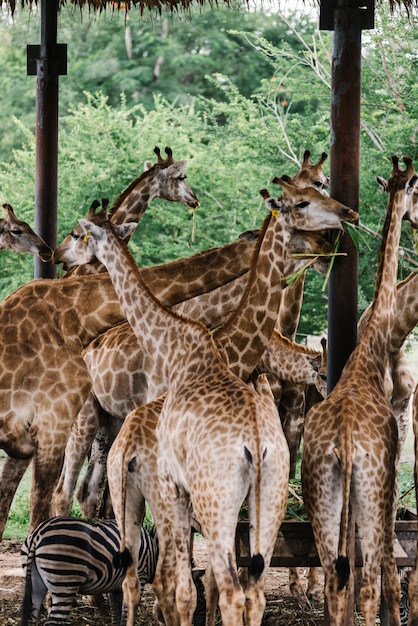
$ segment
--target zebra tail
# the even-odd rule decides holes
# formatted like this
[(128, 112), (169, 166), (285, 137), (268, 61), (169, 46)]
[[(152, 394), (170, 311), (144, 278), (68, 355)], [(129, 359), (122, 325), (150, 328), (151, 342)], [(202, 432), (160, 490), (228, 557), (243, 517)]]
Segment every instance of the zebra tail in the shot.
[(26, 626), (29, 624), (29, 620), (31, 615), (32, 607), (32, 591), (31, 576), (27, 574), (25, 582), (24, 595), (22, 603), (21, 614), (21, 626)]
[(28, 626), (32, 611), (32, 575), (31, 573), (34, 556), (34, 543), (35, 542), (31, 541), (28, 546), (26, 565), (26, 571), (24, 593), (21, 610), (21, 626)]

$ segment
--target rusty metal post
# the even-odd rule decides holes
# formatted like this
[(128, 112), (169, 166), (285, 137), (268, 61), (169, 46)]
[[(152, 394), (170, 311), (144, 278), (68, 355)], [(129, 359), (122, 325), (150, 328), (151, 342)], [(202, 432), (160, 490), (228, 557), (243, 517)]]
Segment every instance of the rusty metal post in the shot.
[[(66, 45), (57, 45), (57, 24), (58, 0), (40, 0), (40, 46), (27, 46), (27, 60), (28, 74), (37, 75), (36, 94), (36, 154), (35, 187), (35, 230), (48, 244), (52, 248), (56, 248), (57, 234), (57, 191), (58, 169), (58, 75), (66, 73)], [(35, 256), (34, 265), (34, 278), (56, 278), (56, 267), (52, 262), (44, 263)]]

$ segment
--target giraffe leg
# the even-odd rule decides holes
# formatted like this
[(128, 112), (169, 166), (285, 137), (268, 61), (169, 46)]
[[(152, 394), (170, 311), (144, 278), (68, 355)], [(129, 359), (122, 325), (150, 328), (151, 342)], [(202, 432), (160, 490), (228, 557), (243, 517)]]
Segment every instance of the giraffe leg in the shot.
[(308, 599), (315, 602), (319, 602), (321, 598), (322, 593), (321, 592), (321, 587), (319, 581), (318, 568), (310, 567), (308, 571), (307, 582), (307, 595)]
[(408, 588), (410, 606), (409, 609), (408, 626), (418, 626), (418, 554), (417, 552), (415, 559), (414, 565), (410, 574), (409, 583), (409, 590)]
[(52, 508), (54, 515), (70, 515), (71, 507), (76, 482), (95, 436), (99, 425), (99, 413), (96, 398), (90, 394), (78, 415), (75, 423), (72, 429), (66, 446), (64, 463), (54, 495)]
[(135, 618), (136, 608), (139, 606), (141, 598), (141, 584), (138, 578), (136, 568), (136, 562), (133, 558), (133, 563), (128, 567), (126, 573), (122, 586), (124, 601), (126, 605), (127, 616), (126, 617), (126, 626), (135, 626)]
[(343, 589), (338, 589), (338, 579), (334, 563), (333, 562), (329, 562), (325, 559), (323, 567), (325, 578), (325, 587), (324, 592), (327, 602), (328, 610), (330, 619), (330, 623), (336, 626), (342, 626), (346, 623), (345, 620), (349, 596), (352, 585), (352, 574)]
[(109, 451), (123, 423), (119, 420), (114, 418), (101, 409), (100, 414), (100, 425), (95, 437), (92, 445), (87, 469), (76, 495), (82, 512), (87, 517), (113, 517), (111, 510), (111, 505), (107, 500), (108, 475), (107, 474), (107, 460)]
[(7, 456), (3, 464), (0, 479), (0, 502), (2, 503), (0, 509), (0, 540), (1, 540), (7, 521), (11, 505), (18, 486), (26, 470), (30, 463), (31, 459), (18, 459)]
[(226, 554), (226, 558), (211, 546), (211, 542), (207, 541), (211, 560), (211, 564), (219, 593), (219, 605), (223, 626), (236, 626), (242, 623), (245, 606), (245, 595), (240, 583), (234, 562), (235, 558), (234, 547), (231, 546), (230, 550)]
[(306, 609), (310, 608), (310, 603), (308, 598), (302, 586), (298, 568), (292, 566), (289, 570), (289, 587), (291, 595), (292, 595), (301, 609)]
[(392, 533), (386, 533), (382, 562), (382, 592), (388, 609), (390, 626), (400, 626), (401, 622), (400, 615), (400, 608), (401, 594), (400, 581), (393, 549)]
[(197, 601), (197, 593), (193, 582), (191, 568), (191, 529), (190, 506), (189, 498), (183, 493), (177, 500), (172, 528), (172, 536), (174, 540), (176, 559), (176, 571), (177, 575), (176, 596), (176, 604), (179, 615), (181, 626), (192, 626), (193, 617)]
[(217, 604), (218, 606), (219, 596), (218, 590), (211, 566), (209, 561), (205, 574), (205, 584), (206, 606), (206, 626), (214, 626), (215, 622)]
[(171, 537), (169, 524), (162, 522), (156, 522), (156, 526), (159, 540), (159, 553), (156, 570), (152, 586), (157, 598), (164, 620), (165, 626), (178, 626), (179, 620), (175, 599), (176, 591), (176, 556), (173, 543)]
[(54, 457), (49, 450), (45, 451), (39, 446), (32, 465), (32, 483), (30, 495), (30, 531), (37, 527), (40, 522), (48, 519), (51, 515), (51, 504), (53, 492), (61, 470), (63, 459), (65, 442), (60, 449), (58, 446), (54, 451)]
[(285, 383), (283, 386), (283, 391), (279, 406), (279, 411), (283, 426), (283, 430), (288, 444), (290, 455), (290, 478), (294, 478), (296, 474), (296, 467), (304, 425), (305, 403), (305, 386), (300, 384), (295, 384)]

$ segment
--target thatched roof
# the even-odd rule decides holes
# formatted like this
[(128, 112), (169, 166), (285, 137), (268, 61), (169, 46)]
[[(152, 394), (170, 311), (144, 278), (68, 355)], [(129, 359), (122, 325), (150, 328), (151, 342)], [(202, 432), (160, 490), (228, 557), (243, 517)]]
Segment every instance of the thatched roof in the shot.
[[(74, 6), (81, 9), (85, 7), (94, 12), (100, 12), (106, 10), (112, 11), (118, 9), (125, 11), (138, 8), (141, 14), (148, 10), (161, 11), (164, 9), (175, 12), (179, 12), (186, 11), (193, 6), (216, 6), (219, 4), (224, 4), (229, 5), (234, 3), (229, 0), (129, 0), (125, 1), (117, 0), (58, 0), (59, 8), (68, 5)], [(13, 15), (16, 7), (31, 8), (40, 4), (40, 0), (0, 0), (0, 7), (7, 6)]]
[[(137, 7), (141, 13), (148, 10), (154, 10), (161, 11), (163, 8), (170, 11), (177, 12), (186, 11), (195, 5), (200, 6), (208, 5), (212, 7), (222, 4), (230, 5), (234, 3), (234, 0), (129, 0), (125, 1), (117, 0), (58, 0), (59, 7), (69, 4), (80, 8), (87, 7), (92, 11), (99, 12), (108, 9), (108, 10), (121, 9), (126, 11)], [(418, 8), (418, 0), (373, 0), (377, 3), (382, 3), (388, 1), (392, 10), (399, 9), (404, 9), (409, 15), (413, 8)], [(7, 6), (13, 14), (17, 6), (31, 8), (37, 5), (40, 0), (0, 0), (0, 7)], [(307, 2), (312, 1), (320, 4), (322, 0), (306, 0)], [(280, 0), (276, 0), (278, 7), (280, 4)]]

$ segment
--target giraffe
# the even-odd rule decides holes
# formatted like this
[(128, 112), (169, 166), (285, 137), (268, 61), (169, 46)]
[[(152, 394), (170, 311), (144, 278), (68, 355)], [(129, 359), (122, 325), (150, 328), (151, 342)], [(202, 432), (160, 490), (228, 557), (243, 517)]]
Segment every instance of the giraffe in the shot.
[[(162, 158), (160, 149), (157, 145), (153, 150), (157, 157), (157, 163), (146, 162), (144, 172), (130, 183), (126, 189), (118, 196), (111, 210), (111, 221), (118, 225), (127, 222), (139, 222), (153, 199), (159, 198), (174, 202), (185, 203), (187, 207), (194, 209), (199, 208), (200, 202), (195, 194), (186, 182), (185, 168), (186, 161), (174, 161), (171, 147), (165, 147), (166, 158)], [(73, 268), (66, 275), (70, 276), (97, 273), (104, 271), (103, 267), (97, 262), (77, 268)], [(77, 226), (67, 237), (77, 237), (79, 230)]]
[(17, 218), (13, 209), (10, 204), (3, 204), (6, 214), (0, 221), (0, 250), (8, 249), (18, 252), (26, 252), (40, 257), (42, 261), (49, 261), (52, 257), (52, 251), (42, 238), (37, 235), (27, 223)]
[(374, 625), (378, 606), (377, 575), (382, 565), (382, 589), (389, 608), (391, 626), (399, 626), (399, 583), (393, 549), (396, 496), (397, 423), (384, 387), (385, 370), (390, 354), (390, 336), (395, 314), (396, 297), (397, 254), (402, 218), (407, 214), (410, 220), (418, 208), (418, 178), (410, 158), (404, 158), (406, 169), (400, 170), (397, 156), (392, 158), (392, 176), (388, 183), (389, 195), (387, 214), (383, 231), (374, 299), (368, 323), (355, 349), (347, 361), (338, 383), (324, 401), (311, 408), (306, 417), (302, 461), (302, 484), (305, 507), (312, 524), (316, 544), (325, 576), (325, 591), (331, 622), (337, 626), (343, 623), (346, 606), (347, 591), (353, 576), (348, 555), (348, 535), (351, 510), (355, 518), (363, 561), (360, 603), (366, 626)]
[[(2, 367), (0, 378), (0, 447), (8, 453), (0, 477), (0, 497), (2, 504), (0, 515), (0, 535), (3, 532), (14, 493), (30, 461), (34, 458), (30, 506), (30, 519), (31, 529), (48, 516), (52, 490), (59, 471), (65, 446), (73, 419), (73, 410), (80, 408), (91, 386), (86, 366), (80, 354), (82, 349), (100, 332), (124, 319), (122, 312), (110, 281), (106, 276), (82, 282), (79, 278), (63, 282), (45, 279), (33, 281), (16, 290), (0, 304), (0, 344)], [(94, 298), (89, 298), (89, 293), (94, 293)], [(73, 312), (73, 305), (79, 308)]]
[[(246, 295), (245, 297), (250, 299), (253, 310), (257, 316), (257, 312), (260, 311), (259, 306), (258, 301), (264, 305), (266, 309), (265, 312), (263, 310), (264, 321), (270, 324), (271, 332), (272, 332), (275, 323), (275, 319), (277, 315), (277, 308), (280, 300), (277, 296), (277, 288), (273, 289), (270, 289), (270, 293), (268, 305), (267, 307), (266, 304), (264, 293), (262, 293), (263, 298), (260, 295), (260, 291), (263, 292), (263, 290), (257, 289), (249, 290), (246, 292), (247, 294), (251, 293), (251, 296)], [(195, 378), (193, 389), (190, 388), (187, 382), (186, 383), (185, 391), (182, 390), (183, 381), (187, 381), (192, 372), (188, 363), (184, 365), (186, 371), (181, 373), (180, 380), (177, 380), (179, 375), (178, 371), (179, 369), (179, 363), (176, 359), (177, 365), (176, 372), (174, 375), (174, 385), (176, 389), (175, 395), (173, 396), (174, 400), (170, 398), (170, 387), (169, 387), (166, 399), (164, 403), (164, 407), (169, 404), (170, 409), (167, 409), (167, 413), (165, 413), (165, 408), (161, 417), (161, 420), (163, 419), (163, 415), (167, 415), (167, 420), (171, 416), (172, 412), (176, 410), (177, 405), (179, 396), (179, 394), (181, 398), (181, 393), (185, 393), (187, 398), (195, 393), (194, 387), (196, 384), (199, 385), (199, 381)], [(306, 202), (300, 202), (296, 201), (294, 208), (294, 215), (293, 219), (297, 222), (302, 219), (302, 221), (307, 219), (309, 224), (313, 227), (319, 228), (317, 219), (319, 216), (314, 214), (318, 212), (314, 208), (318, 202), (318, 198), (316, 198), (316, 203), (311, 201), (312, 206), (305, 212), (305, 216), (303, 216), (303, 211), (300, 211), (300, 209), (306, 208)], [(56, 260), (63, 261), (67, 263), (71, 262), (74, 263), (79, 261), (84, 258), (88, 260), (90, 259), (87, 249), (82, 249), (79, 245), (76, 250), (67, 250), (59, 249), (55, 251)], [(115, 241), (117, 244), (117, 240), (113, 236), (113, 246), (112, 244), (112, 240), (109, 235), (105, 230), (104, 236), (107, 242), (104, 249), (102, 253), (102, 257), (107, 260), (107, 264), (105, 260), (105, 263), (112, 276), (112, 271), (115, 272), (114, 263), (114, 253)], [(329, 199), (323, 197), (317, 194), (321, 200), (320, 201), (323, 207), (326, 203), (328, 206), (326, 210), (329, 213), (330, 208), (332, 207), (332, 211), (334, 212), (337, 207), (341, 211), (347, 216), (353, 214), (348, 208), (333, 201), (329, 202), (328, 203)], [(205, 514), (205, 507), (203, 502), (196, 491), (195, 504), (197, 501), (197, 511), (201, 508), (201, 512), (198, 516), (200, 520), (207, 520), (203, 522), (207, 524), (207, 529), (206, 536), (210, 537), (209, 532), (211, 527), (210, 525), (210, 521)], [(256, 363), (259, 357), (260, 345), (259, 347), (260, 340), (258, 336), (257, 338), (257, 333), (253, 333), (252, 337), (254, 337), (255, 345), (253, 349), (249, 351), (253, 355), (252, 357)], [(221, 589), (221, 600), (220, 598), (221, 612), (222, 610), (222, 606), (227, 619), (232, 619), (236, 620), (239, 613), (234, 617), (234, 613), (231, 617), (228, 612), (229, 608), (228, 602), (225, 606), (225, 601), (223, 597), (224, 590)], [(293, 187), (289, 190), (287, 189), (288, 185), (285, 183), (283, 183), (285, 193), (284, 195), (290, 194), (294, 198), (298, 199), (300, 196), (300, 191)], [(335, 212), (333, 214), (332, 221), (329, 215), (328, 216), (329, 221), (326, 225), (331, 227), (340, 225), (340, 218), (336, 218)], [(271, 279), (271, 270), (269, 274), (265, 268), (264, 275), (262, 271), (260, 281), (269, 284)], [(91, 231), (93, 238), (95, 235), (94, 225), (90, 222), (81, 222), (89, 232)], [(222, 374), (222, 369), (225, 375), (227, 373), (229, 377), (233, 374), (222, 364), (222, 368), (218, 363), (217, 369), (219, 368), (218, 376)], [(289, 210), (286, 205), (284, 200), (280, 205), (281, 210), (286, 217)], [(279, 219), (276, 219), (276, 214), (274, 217), (275, 228), (282, 231), (282, 227)], [(203, 367), (198, 363), (196, 367), (200, 368), (201, 372), (198, 374), (202, 377), (206, 376), (205, 372), (206, 366)], [(123, 254), (124, 250), (119, 248), (119, 253), (122, 257), (126, 263), (128, 262), (127, 253)], [(276, 315), (270, 313), (271, 303), (275, 301)], [(238, 360), (237, 366), (243, 369), (243, 363), (246, 360), (241, 357)], [(99, 247), (99, 252), (101, 241), (97, 242), (93, 249), (95, 254), (97, 255), (97, 247)], [(222, 569), (222, 564), (218, 563), (214, 565), (214, 570), (216, 567), (220, 568), (218, 576), (219, 576)], [(121, 300), (122, 302), (124, 297), (123, 293), (122, 284), (120, 284), (119, 287), (121, 295)], [(218, 507), (220, 503), (219, 500), (220, 495), (216, 500), (216, 502), (213, 502), (212, 506)], [(269, 240), (271, 237), (271, 233), (268, 238), (266, 234), (263, 239), (268, 240), (267, 247), (271, 247)], [(102, 232), (99, 228), (96, 232), (96, 236), (99, 238), (102, 237)], [(155, 354), (155, 340), (151, 340), (151, 345), (153, 345), (152, 354)], [(315, 199), (315, 193), (311, 189), (312, 193), (306, 194), (313, 199)], [(255, 328), (262, 323), (256, 316), (256, 321)], [(231, 328), (231, 332), (225, 335), (226, 344), (233, 329)], [(112, 252), (106, 252), (106, 245), (112, 247)], [(141, 292), (136, 291), (135, 298), (141, 298)], [(196, 402), (200, 405), (200, 398), (197, 400), (191, 400), (192, 405)], [(280, 285), (280, 273), (278, 277), (273, 283), (273, 285), (276, 281)], [(276, 229), (272, 228), (270, 229), (265, 229), (265, 234), (269, 230), (273, 231)], [(128, 302), (132, 302), (132, 297), (128, 295)], [(236, 607), (235, 611), (242, 611), (242, 605), (241, 608)], [(121, 268), (120, 263), (117, 263), (118, 272)], [(141, 332), (135, 329), (134, 325), (135, 332), (140, 336)], [(115, 287), (118, 283), (116, 281), (119, 281), (117, 276), (115, 280)], [(255, 619), (259, 620), (259, 610), (256, 610), (258, 617)], [(278, 424), (277, 414), (274, 421)], [(246, 309), (241, 315), (246, 316)], [(277, 274), (277, 269), (274, 270), (273, 275)], [(134, 318), (132, 323), (138, 325)], [(201, 411), (206, 411), (203, 407), (198, 410)], [(181, 589), (179, 593), (179, 586), (177, 589), (177, 594), (181, 593)], [(202, 445), (206, 437), (205, 434), (203, 437)], [(139, 325), (142, 329), (142, 319)], [(240, 338), (242, 337), (242, 330), (239, 334)], [(209, 360), (210, 359), (209, 354), (205, 357)], [(192, 323), (193, 322), (189, 321), (188, 323), (191, 327)], [(233, 355), (232, 344), (230, 350)], [(253, 368), (253, 364), (249, 371), (250, 373)], [(236, 518), (238, 511), (236, 511), (235, 522), (236, 524)], [(183, 566), (186, 567), (188, 563), (184, 563)], [(157, 315), (155, 309), (153, 315)], [(201, 332), (203, 327), (199, 325)], [(165, 311), (166, 317), (169, 312)], [(143, 291), (145, 286), (141, 285)], [(180, 542), (184, 540), (179, 537)], [(160, 551), (162, 546), (160, 540)], [(220, 586), (220, 582), (218, 579), (218, 586)], [(179, 604), (179, 597), (176, 598)], [(213, 342), (212, 337), (209, 334), (209, 336)], [(234, 430), (235, 426), (232, 426), (232, 430)], [(285, 482), (287, 486), (287, 478), (286, 478)], [(217, 485), (217, 481), (215, 481), (214, 485)], [(180, 613), (181, 615), (181, 607), (179, 607)], [(267, 272), (268, 277), (264, 276)], [(165, 340), (164, 342), (164, 348), (166, 345)], [(202, 391), (198, 392), (201, 396)], [(306, 218), (306, 212), (309, 215)], [(169, 358), (169, 355), (166, 355), (166, 358)], [(284, 440), (282, 434), (282, 443)], [(165, 444), (162, 449), (165, 450)], [(242, 600), (242, 594), (241, 596), (240, 604)], [(236, 377), (232, 379), (236, 381)], [(211, 394), (211, 398), (213, 398), (213, 394)], [(193, 479), (193, 475), (189, 478)], [(175, 514), (175, 510), (171, 512)], [(159, 329), (162, 328), (159, 324)], [(264, 350), (264, 345), (261, 349)], [(170, 371), (170, 375), (173, 376), (173, 375)], [(188, 404), (188, 399), (185, 403)], [(284, 448), (287, 451), (286, 445)], [(167, 323), (169, 322), (165, 317)], [(178, 567), (179, 573), (181, 571)], [(109, 228), (110, 224), (106, 227)], [(198, 467), (195, 468), (199, 471)], [(271, 197), (269, 201), (272, 201)], [(325, 211), (322, 209), (322, 213)], [(321, 224), (322, 227), (325, 224)], [(187, 547), (185, 544), (185, 550)], [(314, 210), (312, 214), (312, 209)], [(92, 250), (91, 254), (94, 252)], [(123, 283), (126, 285), (122, 279)], [(192, 411), (194, 409), (189, 409)], [(194, 445), (194, 450), (196, 447)], [(257, 256), (260, 258), (260, 255)], [(124, 269), (121, 270), (124, 272)], [(222, 363), (220, 360), (219, 363)], [(176, 532), (176, 529), (173, 530)], [(216, 381), (216, 385), (218, 384)], [(222, 411), (222, 407), (220, 410)], [(161, 425), (161, 421), (159, 422)], [(213, 564), (213, 558), (212, 561)]]
[[(109, 452), (107, 462), (108, 466), (109, 486), (115, 508), (111, 515), (116, 517), (125, 538), (125, 544), (133, 555), (137, 543), (138, 525), (142, 524), (145, 512), (145, 500), (149, 504), (154, 516), (158, 521), (157, 526), (161, 529), (167, 526), (168, 522), (165, 511), (164, 502), (161, 498), (158, 481), (157, 464), (158, 457), (156, 431), (159, 416), (161, 412), (165, 396), (163, 395), (131, 411), (126, 417)], [(287, 349), (293, 352), (290, 359), (280, 358), (280, 366), (286, 368), (287, 364), (292, 368), (296, 367), (295, 378), (299, 378), (300, 382), (312, 382), (315, 374), (305, 361), (306, 356), (300, 345), (291, 343), (273, 330), (273, 338), (256, 368), (257, 375), (256, 382), (260, 384), (262, 379), (264, 390), (266, 386), (266, 374), (277, 371), (277, 351), (272, 349), (275, 339), (286, 348), (280, 351), (281, 357), (285, 357)], [(175, 589), (165, 577), (165, 568), (170, 555), (172, 546), (168, 545), (164, 553), (164, 560), (159, 562), (157, 579), (153, 584), (166, 620), (170, 621), (176, 618), (173, 604)], [(206, 622), (208, 626), (214, 623), (216, 605), (218, 597), (216, 585), (213, 581), (209, 567), (206, 577), (205, 591), (208, 616)], [(127, 593), (129, 612), (133, 612), (140, 601), (141, 593), (133, 582)], [(134, 574), (134, 563), (128, 574), (128, 581)], [(322, 356), (313, 352), (309, 353), (316, 360)], [(294, 346), (297, 346), (296, 354), (304, 358), (295, 358)], [(319, 383), (317, 376), (315, 382)]]

